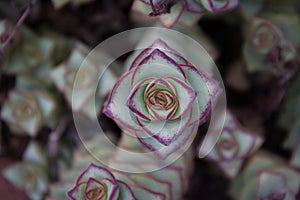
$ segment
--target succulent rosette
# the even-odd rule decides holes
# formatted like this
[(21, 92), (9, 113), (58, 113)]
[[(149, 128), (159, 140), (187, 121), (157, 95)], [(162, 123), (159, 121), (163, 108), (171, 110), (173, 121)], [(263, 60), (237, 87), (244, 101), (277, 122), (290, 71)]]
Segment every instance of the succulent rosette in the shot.
[(190, 26), (196, 23), (203, 14), (207, 12), (218, 13), (222, 13), (230, 11), (236, 8), (239, 4), (239, 0), (224, 0), (220, 1), (216, 0), (135, 0), (132, 9), (140, 13), (152, 16), (157, 16), (163, 25), (167, 27), (173, 27), (177, 22)]
[(246, 129), (240, 125), (234, 116), (231, 112), (227, 111), (225, 120), (225, 124), (221, 135), (213, 149), (208, 155), (207, 158), (217, 163), (222, 170), (224, 171), (227, 176), (234, 179), (239, 172), (244, 160), (256, 151), (261, 145), (263, 141), (262, 137)]
[[(119, 78), (112, 91), (105, 105), (103, 112), (109, 117), (115, 120), (125, 133), (133, 133), (144, 146), (158, 155), (164, 158), (183, 145), (195, 131), (195, 127), (205, 122), (220, 91), (218, 83), (213, 79), (206, 76), (204, 72), (192, 65), (177, 52), (169, 47), (166, 43), (158, 38), (151, 46), (140, 53), (132, 63), (129, 71)], [(161, 151), (164, 147), (168, 147), (167, 150)]]
[[(81, 112), (92, 118), (95, 114), (94, 113), (94, 105), (92, 99), (96, 92), (96, 98), (97, 102), (96, 107), (96, 113), (97, 115), (100, 111), (104, 102), (104, 98), (112, 88), (115, 82), (116, 78), (112, 71), (108, 70), (104, 72), (104, 66), (101, 65), (101, 59), (106, 59), (106, 56), (100, 53), (96, 53), (89, 55), (90, 50), (84, 45), (80, 43), (77, 43), (74, 48), (69, 58), (54, 69), (50, 71), (50, 76), (53, 81), (55, 85), (64, 96), (67, 102), (72, 108), (75, 112)], [(98, 74), (101, 74), (103, 71), (103, 75), (101, 79), (98, 84)], [(102, 85), (97, 88), (97, 91), (95, 91), (93, 86), (98, 85)]]
[(23, 161), (9, 166), (5, 168), (2, 172), (3, 177), (9, 182), (16, 187), (25, 191), (30, 199), (43, 199), (44, 196), (48, 189), (49, 181), (47, 175), (48, 162), (47, 161), (47, 156), (45, 152), (37, 142), (31, 141), (27, 147), (23, 155)]
[(233, 183), (231, 190), (231, 195), (236, 199), (242, 200), (263, 199), (295, 200), (300, 187), (300, 176), (299, 172), (285, 164), (285, 162), (279, 158), (273, 155), (263, 152), (259, 152), (252, 157), (247, 165), (241, 174), (237, 178)]
[(136, 198), (127, 184), (121, 181), (115, 179), (114, 175), (106, 169), (102, 167), (91, 164), (78, 178), (76, 182), (75, 187), (68, 192), (68, 197), (73, 200), (83, 199), (96, 200), (104, 200), (108, 199), (115, 200), (135, 200)]
[(2, 108), (1, 113), (1, 118), (6, 121), (10, 128), (13, 133), (20, 134), (26, 134), (32, 137), (36, 136), (43, 125), (51, 126), (51, 123), (55, 122), (55, 114), (58, 108), (56, 101), (51, 95), (46, 92), (42, 90), (35, 89), (30, 91), (26, 91), (15, 89), (10, 92), (8, 98), (5, 102)]
[(251, 23), (248, 33), (246, 42), (244, 46), (243, 53), (246, 65), (248, 71), (252, 73), (259, 72), (264, 72), (268, 75), (283, 77), (290, 77), (291, 75), (299, 65), (296, 48), (291, 42), (291, 38), (285, 36), (284, 32), (290, 31), (289, 29), (285, 30), (280, 28), (270, 21), (265, 19), (259, 18), (254, 18)]
[[(50, 60), (55, 48), (55, 44), (54, 40), (43, 36), (39, 36), (24, 26), (22, 26), (18, 32), (9, 48), (5, 52), (4, 56), (5, 58), (2, 63), (3, 72), (9, 74), (15, 74), (30, 73), (34, 72), (39, 68), (46, 64)], [(6, 23), (6, 29), (9, 29), (9, 23)], [(7, 37), (6, 32), (3, 38)]]

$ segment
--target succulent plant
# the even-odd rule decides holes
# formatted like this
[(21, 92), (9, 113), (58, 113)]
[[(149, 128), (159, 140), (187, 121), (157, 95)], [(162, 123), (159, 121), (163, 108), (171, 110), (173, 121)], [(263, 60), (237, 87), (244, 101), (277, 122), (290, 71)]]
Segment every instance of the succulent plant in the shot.
[(23, 161), (7, 167), (7, 168), (2, 171), (4, 177), (11, 183), (17, 187), (26, 191), (30, 199), (37, 200), (42, 199), (48, 190), (48, 182), (49, 182), (47, 174), (47, 158), (45, 153), (42, 149), (40, 145), (33, 140), (28, 146), (25, 151), (23, 157)]
[(10, 48), (5, 51), (5, 58), (2, 63), (3, 71), (8, 74), (18, 74), (22, 73), (31, 72), (36, 69), (43, 65), (51, 60), (51, 56), (54, 50), (55, 44), (54, 40), (47, 37), (39, 36), (23, 25), (22, 27), (18, 32), (14, 39), (13, 43), (11, 45), (15, 48)]
[[(252, 200), (298, 200), (300, 193), (300, 75), (299, 71), (300, 35), (300, 0), (142, 0), (126, 1), (104, 0), (98, 2), (91, 0), (54, 0), (48, 1), (26, 0), (0, 1), (0, 110), (0, 152), (5, 160), (23, 153), (22, 159), (5, 168), (2, 172), (6, 181), (27, 193), (30, 199), (62, 200), (67, 199), (140, 199), (144, 200), (221, 199)], [(108, 69), (104, 64), (112, 58), (78, 41), (95, 46), (95, 41), (102, 41), (116, 32), (138, 26), (148, 26), (141, 39), (135, 33), (126, 40), (126, 48), (137, 44), (133, 53), (120, 56)], [(225, 95), (220, 79), (216, 81), (214, 59), (218, 65), (221, 75), (227, 74), (225, 83), (229, 105), (235, 112), (226, 112), (218, 107)], [(92, 121), (101, 125), (105, 133), (99, 135), (96, 126), (80, 126)], [(65, 120), (73, 110), (75, 123)], [(218, 121), (213, 118), (216, 116), (225, 120), (224, 128)], [(83, 144), (72, 145), (80, 139), (75, 136), (78, 131)], [(197, 154), (201, 158), (207, 155), (203, 161), (193, 162)], [(111, 23), (109, 28), (98, 25), (106, 22)], [(113, 46), (108, 50), (113, 54), (118, 51)], [(24, 151), (19, 143), (29, 144)], [(243, 123), (239, 123), (234, 113), (238, 114)], [(64, 20), (59, 20), (64, 13), (68, 13)], [(11, 132), (25, 137), (11, 136)], [(47, 143), (46, 151), (40, 146)], [(178, 39), (177, 34), (182, 35), (185, 39)], [(174, 30), (162, 29), (163, 26)], [(190, 38), (195, 44), (188, 43)], [(68, 38), (76, 38), (76, 42)], [(110, 117), (116, 124), (106, 117)], [(203, 21), (197, 23), (203, 17)]]
[(281, 199), (286, 200), (291, 199), (295, 199), (299, 189), (300, 185), (300, 176), (299, 172), (285, 164), (285, 162), (277, 157), (273, 155), (263, 152), (259, 152), (253, 156), (243, 171), (233, 183), (231, 190), (231, 193), (234, 199), (244, 200), (257, 199)]
[(158, 155), (162, 158), (166, 158), (170, 154), (175, 151), (187, 141), (195, 131), (195, 127), (205, 122), (220, 91), (218, 84), (215, 80), (206, 76), (204, 72), (192, 65), (174, 50), (168, 47), (166, 43), (158, 39), (148, 48), (138, 55), (132, 63), (129, 71), (119, 78), (112, 91), (105, 105), (103, 112), (109, 117), (115, 120), (118, 124), (125, 132), (134, 132), (136, 137), (144, 146)]
[(207, 12), (218, 13), (223, 13), (235, 9), (239, 4), (239, 0), (221, 0), (223, 1), (209, 0), (152, 0), (135, 0), (131, 10), (133, 10), (144, 14), (158, 17), (163, 25), (169, 28), (173, 27), (177, 22), (191, 26), (196, 23), (203, 14)]
[(252, 73), (257, 72), (263, 72), (270, 76), (281, 77), (285, 79), (289, 78), (295, 71), (298, 67), (299, 63), (297, 56), (297, 52), (295, 48), (289, 40), (287, 40), (282, 31), (282, 30), (270, 21), (260, 18), (255, 18), (251, 21), (249, 29), (246, 42), (244, 46), (243, 53), (246, 65), (248, 71)]
[[(76, 182), (76, 177), (78, 177), (90, 163), (97, 163), (97, 167), (107, 172), (109, 170), (116, 180), (121, 181), (127, 184), (135, 197), (139, 199), (151, 200), (156, 199), (181, 200), (188, 187), (188, 182), (192, 171), (193, 151), (190, 149), (174, 163), (159, 170), (153, 172), (137, 173), (130, 173), (117, 170), (105, 166), (94, 158), (101, 157), (101, 161), (105, 162), (109, 161), (109, 166), (115, 166), (122, 165), (132, 171), (148, 166), (147, 162), (139, 162), (139, 165), (135, 164), (138, 162), (134, 158), (123, 153), (117, 149), (113, 149), (111, 145), (108, 145), (103, 137), (107, 137), (114, 143), (116, 139), (109, 133), (105, 136), (101, 134), (90, 139), (85, 145), (92, 149), (93, 157), (83, 148), (75, 152), (73, 167), (71, 168), (60, 173), (62, 177), (61, 181), (51, 186), (49, 199), (65, 199), (68, 191), (72, 188), (74, 188), (73, 184)], [(122, 133), (122, 137), (118, 144), (119, 147), (127, 151), (133, 151), (137, 153), (145, 152), (145, 148), (133, 138), (130, 137)], [(120, 195), (120, 200), (127, 200), (127, 198), (122, 198)], [(96, 171), (95, 178), (100, 170), (95, 170)], [(80, 194), (85, 195), (84, 190)], [(160, 165), (158, 162), (156, 165)]]
[(248, 157), (252, 155), (261, 145), (263, 141), (262, 137), (242, 127), (237, 121), (231, 112), (227, 111), (226, 113), (225, 124), (220, 137), (217, 143), (212, 151), (208, 154), (207, 159), (211, 160), (217, 164), (225, 173), (229, 178), (235, 178), (238, 174), (242, 165), (244, 160)]
[(44, 90), (39, 90), (37, 89), (29, 91), (25, 91), (16, 89), (11, 91), (8, 98), (5, 102), (2, 108), (1, 113), (1, 117), (9, 126), (12, 131), (17, 134), (26, 134), (32, 137), (36, 136), (43, 125), (49, 125), (49, 126), (55, 122), (55, 113), (58, 107), (55, 99)]
[(82, 199), (95, 199), (99, 200), (106, 199), (123, 199), (134, 200), (136, 199), (133, 193), (127, 184), (120, 180), (116, 180), (113, 174), (105, 168), (91, 164), (79, 177), (76, 182), (76, 184), (74, 188), (68, 192), (69, 198), (73, 200)]
[[(96, 98), (96, 113), (99, 114), (101, 108), (104, 101), (104, 99), (115, 83), (116, 77), (110, 70), (106, 70), (102, 78), (98, 81), (98, 74), (101, 74), (105, 69), (98, 60), (101, 59), (105, 59), (103, 55), (99, 53), (91, 55), (87, 57), (90, 51), (87, 47), (80, 43), (77, 43), (74, 48), (68, 60), (65, 61), (55, 68), (50, 72), (50, 76), (56, 86), (64, 96), (67, 102), (72, 109), (77, 112), (82, 112), (91, 117), (94, 117), (94, 113), (93, 111), (94, 105), (92, 105), (92, 98)], [(79, 96), (74, 96), (73, 105), (72, 102), (72, 98), (73, 90), (76, 90)], [(84, 67), (77, 77), (77, 73), (85, 59)], [(95, 86), (99, 85), (96, 92), (93, 89), (94, 84)], [(74, 87), (75, 79), (77, 82), (76, 88)]]

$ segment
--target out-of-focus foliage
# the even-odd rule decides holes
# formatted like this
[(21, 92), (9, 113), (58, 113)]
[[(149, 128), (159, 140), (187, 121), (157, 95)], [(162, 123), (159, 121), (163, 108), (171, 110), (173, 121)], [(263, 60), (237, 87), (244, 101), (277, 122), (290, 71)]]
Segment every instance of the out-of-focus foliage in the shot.
[[(251, 73), (262, 71), (263, 72), (270, 73), (271, 75), (278, 76), (290, 77), (297, 67), (299, 62), (297, 57), (297, 53), (294, 43), (298, 48), (298, 38), (295, 37), (296, 43), (286, 39), (282, 30), (270, 21), (264, 19), (258, 18), (254, 18), (250, 23), (249, 31), (247, 30), (248, 35), (245, 43), (243, 52), (247, 68), (247, 70)], [(290, 25), (287, 30), (296, 29), (300, 29), (300, 20), (296, 17), (293, 21), (293, 17), (286, 17), (289, 19)]]
[(11, 91), (7, 100), (4, 104), (1, 111), (1, 118), (7, 122), (13, 132), (17, 134), (27, 134), (34, 138), (37, 135), (43, 125), (52, 126), (55, 122), (55, 112), (57, 112), (57, 105), (54, 98), (44, 91), (35, 89), (37, 90), (23, 91), (19, 90), (15, 90)]
[(28, 146), (23, 156), (23, 162), (18, 163), (14, 165), (10, 166), (3, 171), (3, 174), (5, 178), (19, 188), (25, 190), (28, 195), (31, 199), (37, 200), (42, 199), (48, 190), (48, 185), (49, 181), (47, 173), (48, 167), (47, 158), (45, 153), (43, 149), (36, 142), (32, 141)]
[(224, 171), (227, 176), (231, 178), (235, 178), (238, 174), (242, 165), (244, 160), (255, 152), (261, 145), (263, 141), (262, 137), (242, 127), (237, 121), (231, 113), (231, 112), (227, 111), (226, 116), (225, 124), (221, 135), (217, 143), (214, 148), (207, 157), (208, 159), (213, 161)]
[[(116, 76), (110, 69), (110, 68), (106, 70), (106, 66), (101, 66), (101, 60), (103, 63), (103, 59), (107, 59), (103, 54), (95, 52), (95, 51), (90, 54), (90, 50), (85, 46), (83, 44), (77, 43), (74, 48), (69, 58), (54, 69), (51, 69), (50, 76), (58, 90), (64, 95), (65, 99), (69, 105), (73, 110), (78, 112), (82, 112), (91, 117), (95, 116), (94, 115), (94, 107), (93, 103), (92, 98), (96, 98), (96, 113), (99, 114), (101, 108), (104, 102), (104, 99), (108, 93), (112, 88), (116, 80)], [(78, 96), (72, 96), (74, 88), (77, 92)], [(72, 106), (72, 98), (76, 98)], [(98, 85), (98, 87), (94, 89), (94, 88), (94, 86)], [(100, 75), (102, 76), (98, 81)], [(116, 63), (113, 64), (117, 65)]]
[(284, 128), (289, 132), (288, 136), (285, 141), (284, 146), (286, 148), (291, 149), (295, 147), (298, 141), (300, 141), (300, 109), (299, 103), (300, 97), (300, 79), (299, 72), (290, 83), (289, 83), (284, 100), (284, 110), (281, 114), (279, 121), (279, 125)]
[(249, 162), (246, 167), (236, 180), (234, 181), (231, 189), (231, 193), (234, 199), (244, 200), (261, 199), (282, 199), (286, 200), (291, 199), (295, 199), (300, 187), (300, 176), (299, 172), (285, 164), (285, 161), (271, 154), (263, 152), (259, 152), (253, 156)]

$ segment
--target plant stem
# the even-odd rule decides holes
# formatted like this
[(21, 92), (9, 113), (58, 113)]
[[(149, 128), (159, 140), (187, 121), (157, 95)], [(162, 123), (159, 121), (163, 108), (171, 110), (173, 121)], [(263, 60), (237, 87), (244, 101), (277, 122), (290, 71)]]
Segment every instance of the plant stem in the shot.
[(28, 5), (24, 12), (19, 19), (16, 24), (13, 30), (9, 36), (7, 38), (2, 45), (0, 49), (0, 56), (2, 56), (6, 47), (10, 42), (19, 28), (23, 23), (31, 11), (33, 7), (36, 2), (36, 0), (31, 0)]
[(67, 128), (70, 120), (70, 116), (64, 116), (59, 122), (55, 130), (52, 131), (49, 136), (48, 146), (50, 169), (50, 174), (51, 180), (56, 181), (58, 180), (58, 164), (57, 160), (58, 152), (59, 140)]

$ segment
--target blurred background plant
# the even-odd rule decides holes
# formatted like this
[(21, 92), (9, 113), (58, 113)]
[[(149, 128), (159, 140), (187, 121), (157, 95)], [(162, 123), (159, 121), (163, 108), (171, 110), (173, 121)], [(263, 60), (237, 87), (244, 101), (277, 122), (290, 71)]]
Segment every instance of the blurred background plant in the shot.
[[(228, 112), (226, 117), (225, 128), (216, 146), (206, 159), (198, 159), (195, 149), (205, 133), (207, 124), (199, 127), (195, 144), (186, 154), (173, 164), (157, 172), (136, 175), (109, 169), (116, 179), (124, 181), (138, 198), (164, 199), (300, 199), (300, 181), (300, 76), (299, 72), (300, 38), (300, 3), (296, 0), (226, 0), (222, 1), (212, 0), (126, 0), (122, 1), (112, 0), (6, 0), (0, 2), (0, 104), (1, 111), (0, 132), (0, 192), (3, 199), (66, 199), (66, 193), (73, 188), (78, 177), (93, 163), (99, 164), (82, 146), (73, 123), (71, 109), (89, 117), (93, 115), (89, 108), (92, 92), (89, 88), (97, 70), (104, 70), (98, 61), (109, 56), (97, 53), (87, 61), (89, 68), (80, 79), (81, 101), (71, 108), (72, 90), (76, 74), (80, 65), (91, 49), (107, 38), (122, 31), (137, 27), (150, 26), (168, 27), (188, 35), (204, 46), (216, 63), (224, 81), (228, 102)], [(116, 61), (99, 84), (96, 94), (98, 102), (96, 111), (99, 122), (111, 141), (118, 145), (138, 152), (144, 150), (139, 144), (125, 137), (115, 123), (102, 113), (103, 104), (117, 79), (126, 69), (127, 54)], [(93, 147), (97, 153), (116, 165), (125, 165), (134, 170), (136, 162), (105, 146), (101, 137), (96, 137), (91, 139), (87, 145)], [(189, 52), (193, 56), (197, 57), (197, 52)]]

